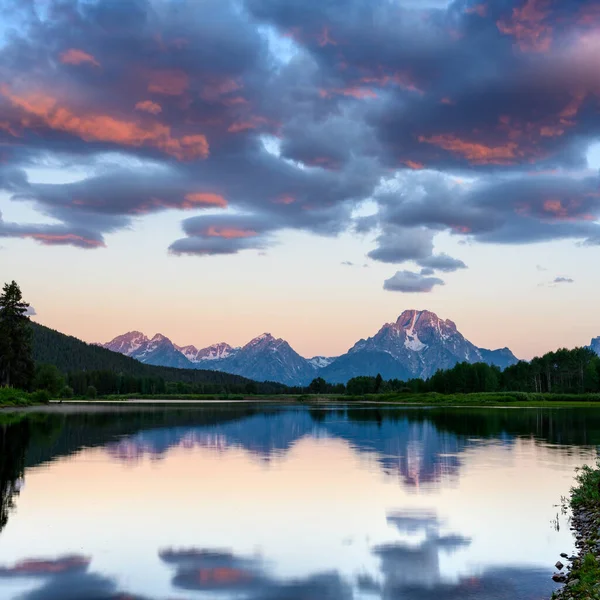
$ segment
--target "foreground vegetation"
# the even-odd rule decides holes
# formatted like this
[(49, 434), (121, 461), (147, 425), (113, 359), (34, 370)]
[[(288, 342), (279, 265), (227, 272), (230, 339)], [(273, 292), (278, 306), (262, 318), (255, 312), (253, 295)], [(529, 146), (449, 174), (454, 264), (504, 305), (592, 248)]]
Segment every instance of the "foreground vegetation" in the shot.
[(30, 393), (24, 392), (24, 391), (12, 388), (0, 388), (0, 407), (16, 407), (29, 406), (39, 404), (47, 404), (50, 400), (50, 394), (44, 390), (40, 390)]
[(555, 574), (554, 579), (565, 581), (566, 586), (554, 594), (553, 598), (565, 600), (579, 600), (600, 599), (600, 462), (596, 468), (585, 466), (580, 469), (576, 477), (576, 484), (571, 490), (570, 506), (573, 512), (573, 521), (577, 534), (578, 555), (573, 560), (569, 573), (563, 576), (559, 573)]

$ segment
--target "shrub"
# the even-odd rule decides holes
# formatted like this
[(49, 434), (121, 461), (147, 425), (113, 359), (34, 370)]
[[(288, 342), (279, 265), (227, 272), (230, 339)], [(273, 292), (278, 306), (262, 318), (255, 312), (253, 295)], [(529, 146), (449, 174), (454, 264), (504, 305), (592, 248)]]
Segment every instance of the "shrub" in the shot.
[(60, 393), (60, 397), (63, 398), (71, 398), (74, 396), (74, 392), (73, 388), (67, 385), (63, 387)]
[(50, 402), (51, 397), (50, 393), (46, 390), (37, 390), (30, 395), (32, 401), (36, 403), (47, 404)]
[(86, 393), (86, 397), (90, 399), (95, 399), (97, 396), (97, 389), (93, 386), (89, 386), (87, 389)]
[(571, 489), (571, 503), (573, 507), (589, 505), (597, 506), (600, 499), (600, 464), (595, 468), (585, 465), (577, 471), (576, 482), (577, 485)]

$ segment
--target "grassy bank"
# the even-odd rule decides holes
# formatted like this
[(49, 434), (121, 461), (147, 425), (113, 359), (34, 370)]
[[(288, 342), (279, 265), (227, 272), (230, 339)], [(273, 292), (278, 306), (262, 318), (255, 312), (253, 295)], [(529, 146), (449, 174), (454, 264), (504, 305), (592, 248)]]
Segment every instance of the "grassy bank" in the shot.
[[(363, 399), (400, 403), (449, 404), (464, 405), (462, 404), (491, 405), (521, 404), (525, 405), (562, 403), (566, 404), (577, 403), (600, 403), (600, 394), (541, 394), (521, 392), (497, 392), (462, 394), (441, 394), (433, 393), (417, 394), (404, 393), (396, 394), (385, 394), (368, 396)], [(346, 396), (347, 400), (354, 398)]]
[(51, 398), (47, 391), (42, 390), (31, 393), (24, 392), (24, 391), (12, 388), (0, 388), (0, 408), (9, 407), (21, 407), (30, 406), (38, 404), (47, 404)]
[[(600, 406), (600, 394), (538, 394), (518, 392), (495, 393), (449, 394), (429, 393), (415, 394), (411, 393), (373, 394), (356, 396), (335, 394), (273, 395), (223, 394), (194, 395), (190, 394), (177, 394), (145, 395), (139, 394), (99, 396), (95, 401), (113, 401), (143, 400), (172, 402), (183, 401), (246, 401), (272, 403), (333, 404), (375, 403), (400, 405), (421, 406), (507, 406), (521, 407)], [(92, 399), (83, 397), (74, 397), (63, 401), (84, 401)]]
[(579, 600), (600, 599), (600, 463), (594, 468), (586, 466), (579, 470), (576, 479), (576, 484), (571, 491), (570, 503), (573, 514), (573, 524), (576, 531), (578, 554), (573, 558), (569, 573), (565, 576), (565, 587), (554, 594), (553, 598), (564, 600)]
[[(417, 393), (403, 392), (405, 393), (369, 394), (357, 396), (334, 394), (291, 394), (261, 395), (239, 394), (141, 394), (109, 395), (96, 398), (82, 397), (63, 398), (63, 402), (108, 401), (117, 401), (142, 400), (171, 402), (184, 401), (246, 401), (271, 403), (334, 404), (375, 403), (414, 406), (506, 406), (522, 407), (600, 406), (600, 394), (542, 394), (519, 392), (498, 392), (461, 394)], [(15, 407), (49, 403), (50, 398), (48, 392), (44, 390), (28, 393), (10, 388), (0, 388), (0, 407)]]

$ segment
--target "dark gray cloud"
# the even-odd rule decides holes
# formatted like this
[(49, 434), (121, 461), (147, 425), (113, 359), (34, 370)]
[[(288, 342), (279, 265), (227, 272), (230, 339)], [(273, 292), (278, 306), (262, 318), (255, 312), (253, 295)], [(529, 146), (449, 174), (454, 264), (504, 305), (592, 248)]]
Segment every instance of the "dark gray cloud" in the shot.
[(558, 276), (560, 277), (556, 277), (553, 281), (554, 284), (560, 284), (565, 283), (569, 284), (574, 283), (574, 279), (568, 277)]
[(491, 176), (474, 182), (458, 183), (454, 178), (430, 172), (403, 175), (398, 193), (387, 193), (380, 197), (380, 223), (394, 223), (401, 227), (426, 228), (430, 231), (447, 231), (456, 235), (462, 235), (479, 242), (514, 244), (523, 244), (564, 239), (581, 240), (588, 244), (595, 244), (600, 237), (600, 227), (597, 222), (600, 217), (600, 178), (597, 174), (585, 173), (577, 177), (569, 177), (563, 174), (514, 174), (510, 176)]
[(411, 229), (392, 226), (385, 226), (381, 235), (378, 236), (377, 241), (378, 247), (374, 250), (368, 253), (368, 257), (381, 262), (397, 264), (410, 260), (421, 260), (429, 258), (433, 250), (433, 233), (426, 229)]
[(86, 249), (92, 249), (106, 246), (102, 236), (99, 232), (65, 224), (66, 225), (32, 225), (18, 224), (4, 221), (0, 212), (0, 237), (11, 238), (22, 238), (31, 239), (43, 245), (70, 245)]
[(431, 277), (405, 270), (396, 272), (394, 276), (384, 282), (384, 289), (390, 291), (395, 291), (407, 293), (414, 293), (431, 292), (436, 285), (444, 285), (444, 281), (436, 277)]

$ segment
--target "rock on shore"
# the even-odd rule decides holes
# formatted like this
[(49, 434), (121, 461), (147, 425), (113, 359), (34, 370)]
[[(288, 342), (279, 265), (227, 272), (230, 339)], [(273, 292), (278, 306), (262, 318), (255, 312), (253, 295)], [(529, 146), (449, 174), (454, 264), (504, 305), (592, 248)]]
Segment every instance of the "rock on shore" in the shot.
[[(573, 507), (572, 528), (574, 530), (576, 539), (577, 555), (568, 558), (571, 562), (566, 573), (560, 572), (553, 575), (553, 581), (565, 583), (564, 587), (553, 594), (552, 598), (558, 600), (600, 600), (600, 503), (586, 506)], [(563, 564), (559, 561), (556, 565), (556, 569), (562, 570)], [(567, 555), (563, 553), (561, 557), (565, 558)]]

